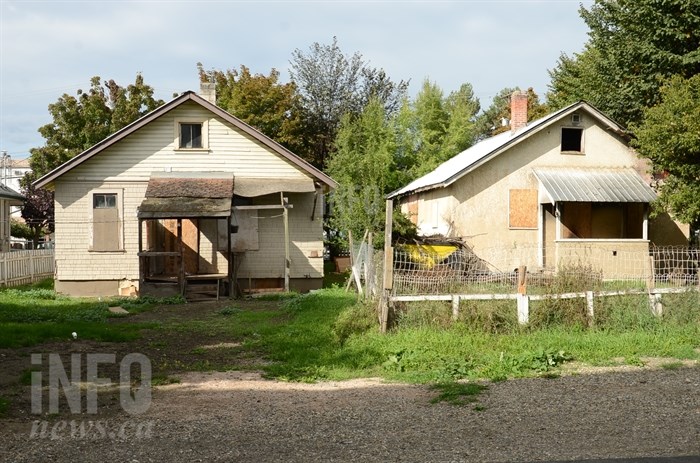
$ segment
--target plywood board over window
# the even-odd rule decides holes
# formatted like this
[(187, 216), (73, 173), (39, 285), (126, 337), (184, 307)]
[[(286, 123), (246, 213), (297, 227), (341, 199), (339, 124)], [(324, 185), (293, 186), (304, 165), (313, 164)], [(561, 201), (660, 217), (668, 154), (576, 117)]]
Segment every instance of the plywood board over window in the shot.
[(509, 192), (509, 227), (517, 229), (537, 229), (538, 225), (538, 191), (535, 189), (511, 189)]

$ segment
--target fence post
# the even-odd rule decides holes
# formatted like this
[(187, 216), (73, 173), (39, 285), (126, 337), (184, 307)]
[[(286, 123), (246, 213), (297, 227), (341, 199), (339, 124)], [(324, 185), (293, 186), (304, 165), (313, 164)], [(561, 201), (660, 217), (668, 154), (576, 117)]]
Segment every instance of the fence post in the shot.
[(457, 320), (459, 315), (460, 297), (457, 295), (453, 295), (452, 300), (452, 318), (455, 322)]
[(393, 199), (386, 200), (385, 221), (384, 263), (383, 276), (383, 290), (382, 297), (380, 301), (380, 332), (386, 333), (388, 325), (389, 307), (391, 291), (393, 287), (393, 248), (391, 244), (393, 221)]
[(526, 294), (527, 290), (527, 267), (521, 264), (518, 268), (517, 282), (518, 284), (518, 291), (516, 299), (517, 303), (517, 310), (518, 322), (521, 324), (527, 324), (529, 321), (529, 299)]
[(516, 294), (518, 322), (523, 325), (529, 323), (529, 297), (524, 294), (520, 293)]
[(375, 271), (374, 266), (374, 260), (373, 237), (373, 232), (370, 231), (367, 236), (367, 252), (366, 263), (367, 261), (366, 270), (366, 280), (367, 294), (370, 299), (376, 295), (376, 288), (374, 278)]
[(9, 252), (7, 253), (1, 253), (0, 255), (2, 255), (3, 259), (2, 265), (3, 269), (3, 282), (4, 286), (8, 287), (8, 260)]
[(647, 282), (647, 288), (650, 290), (654, 288), (655, 286), (655, 260), (653, 255), (649, 256), (649, 276)]
[(587, 306), (588, 320), (589, 326), (592, 326), (594, 322), (594, 295), (593, 291), (586, 291), (586, 300)]
[(34, 259), (35, 255), (33, 251), (29, 257), (29, 265), (30, 281), (32, 284), (35, 280), (35, 270)]

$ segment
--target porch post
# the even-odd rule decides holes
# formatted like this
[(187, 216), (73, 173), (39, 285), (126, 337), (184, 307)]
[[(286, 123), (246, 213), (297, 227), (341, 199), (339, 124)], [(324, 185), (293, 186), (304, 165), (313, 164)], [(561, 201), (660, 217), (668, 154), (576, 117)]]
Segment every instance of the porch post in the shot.
[(287, 198), (283, 197), (283, 193), (281, 192), (283, 211), (284, 232), (285, 254), (284, 281), (284, 288), (285, 292), (289, 292), (290, 288), (290, 260), (289, 237), (288, 212), (288, 208), (287, 206), (288, 202)]
[(226, 217), (226, 222), (225, 226), (227, 238), (227, 254), (228, 268), (229, 290), (229, 298), (235, 297), (239, 296), (236, 294), (235, 287), (236, 281), (234, 281), (234, 265), (233, 258), (234, 258), (231, 247), (231, 216)]
[(645, 204), (644, 208), (643, 221), (642, 239), (644, 240), (648, 240), (648, 217), (649, 205)]
[(139, 267), (139, 292), (143, 287), (144, 278), (145, 270), (145, 265), (144, 261), (146, 258), (140, 255), (143, 251), (143, 245), (142, 241), (143, 235), (142, 229), (143, 225), (143, 219), (139, 218), (138, 221), (138, 245)]
[(544, 246), (545, 248), (544, 239), (545, 239), (544, 234), (545, 233), (544, 228), (544, 209), (541, 203), (538, 202), (538, 264), (540, 267), (544, 267)]
[(180, 286), (180, 291), (182, 296), (185, 297), (185, 279), (184, 246), (182, 232), (182, 219), (177, 217), (177, 236), (179, 249), (179, 253), (180, 267), (178, 275), (178, 282)]
[(562, 211), (560, 202), (555, 202), (555, 221), (556, 227), (554, 247), (554, 267), (556, 272), (559, 267), (559, 245), (558, 241), (561, 240), (562, 234), (561, 227), (562, 229), (561, 219)]
[(555, 205), (555, 209), (556, 229), (556, 240), (560, 240), (562, 236), (561, 229), (561, 203), (556, 201)]

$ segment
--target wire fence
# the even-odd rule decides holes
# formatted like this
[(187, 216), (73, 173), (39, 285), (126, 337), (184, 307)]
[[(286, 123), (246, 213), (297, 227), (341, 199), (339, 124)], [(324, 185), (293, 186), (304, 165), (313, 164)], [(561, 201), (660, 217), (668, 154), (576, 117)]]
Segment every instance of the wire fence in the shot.
[(474, 251), (466, 246), (443, 246), (415, 245), (397, 246), (394, 253), (393, 295), (438, 294), (499, 294), (516, 292), (518, 284), (518, 268), (526, 266), (528, 292), (533, 294), (550, 292), (554, 285), (560, 290), (630, 290), (654, 287), (680, 287), (700, 284), (699, 266), (700, 250), (686, 247), (657, 247), (641, 242), (578, 243), (560, 243), (548, 249), (539, 247), (493, 248)]

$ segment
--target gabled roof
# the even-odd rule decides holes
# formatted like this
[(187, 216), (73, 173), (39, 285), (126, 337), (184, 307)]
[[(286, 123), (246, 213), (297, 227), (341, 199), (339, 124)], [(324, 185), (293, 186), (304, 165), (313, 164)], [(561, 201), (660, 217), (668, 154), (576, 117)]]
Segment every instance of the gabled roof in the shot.
[(276, 142), (234, 116), (191, 91), (188, 91), (168, 102), (121, 129), (43, 176), (33, 183), (38, 188), (45, 187), (62, 175), (125, 138), (151, 122), (183, 104), (190, 101), (195, 102), (248, 135), (314, 178), (328, 188), (337, 188), (337, 182), (295, 154)]
[(449, 186), (470, 172), (519, 143), (564, 117), (580, 110), (585, 110), (615, 133), (619, 135), (624, 133), (624, 128), (584, 101), (580, 101), (537, 120), (530, 122), (525, 126), (514, 132), (508, 131), (486, 139), (461, 152), (440, 165), (434, 170), (403, 187), (389, 194), (387, 198), (394, 198), (410, 194)]
[(0, 184), (0, 199), (5, 199), (10, 200), (15, 203), (19, 203), (23, 202), (25, 198), (20, 194), (13, 189), (1, 183)]

